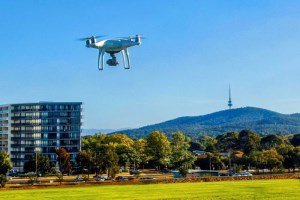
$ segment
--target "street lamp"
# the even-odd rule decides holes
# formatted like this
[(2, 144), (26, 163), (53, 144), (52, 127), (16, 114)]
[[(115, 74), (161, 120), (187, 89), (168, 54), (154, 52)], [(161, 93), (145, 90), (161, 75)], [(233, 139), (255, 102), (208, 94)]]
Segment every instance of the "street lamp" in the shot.
[(37, 151), (35, 151), (35, 156), (36, 164), (35, 162), (36, 166), (36, 177), (37, 175), (37, 162), (38, 164), (37, 159)]
[(212, 165), (211, 160), (211, 156), (209, 156), (210, 168), (210, 172), (211, 170)]
[(35, 170), (36, 168), (35, 172), (36, 176), (36, 182), (38, 179), (38, 151), (39, 153), (38, 148), (36, 145), (35, 150)]

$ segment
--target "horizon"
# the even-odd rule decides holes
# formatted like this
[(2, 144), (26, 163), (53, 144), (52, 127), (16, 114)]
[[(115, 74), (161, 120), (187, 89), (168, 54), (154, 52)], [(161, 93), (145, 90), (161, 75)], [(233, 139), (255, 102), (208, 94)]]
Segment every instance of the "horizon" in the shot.
[[(47, 0), (41, 1), (29, 0), (24, 1), (0, 1), (0, 17), (7, 20), (1, 20), (0, 57), (2, 94), (0, 105), (27, 102), (51, 101), (58, 102), (83, 102), (84, 116), (83, 128), (98, 127), (106, 129), (118, 129), (122, 127), (140, 127), (161, 122), (181, 116), (195, 116), (227, 109), (228, 99), (228, 87), (230, 83), (233, 108), (245, 107), (245, 105), (272, 110), (281, 113), (300, 113), (300, 87), (298, 75), (300, 59), (298, 55), (300, 51), (300, 1), (258, 0), (247, 2), (234, 1), (224, 2), (215, 0), (209, 1), (178, 0), (170, 2), (164, 1), (132, 1), (126, 2), (119, 0), (100, 2), (95, 0), (81, 1), (70, 1)], [(133, 36), (140, 33), (147, 37), (140, 46), (129, 48), (132, 68), (125, 71), (122, 66), (112, 67), (105, 66), (104, 71), (98, 71), (97, 64), (98, 51), (84, 47), (86, 43), (76, 41), (76, 39), (93, 35), (105, 35), (109, 38), (128, 36)], [(115, 12), (110, 11), (115, 7)]]

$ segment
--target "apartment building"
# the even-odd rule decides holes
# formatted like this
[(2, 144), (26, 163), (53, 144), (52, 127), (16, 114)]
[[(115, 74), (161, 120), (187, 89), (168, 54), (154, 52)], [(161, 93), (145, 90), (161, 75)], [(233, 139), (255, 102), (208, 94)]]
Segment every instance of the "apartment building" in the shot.
[(57, 162), (57, 157), (55, 153), (55, 148), (65, 148), (70, 155), (71, 160), (74, 161), (80, 150), (80, 140), (82, 120), (82, 102), (40, 102), (38, 103), (28, 103), (14, 104), (0, 105), (0, 151), (7, 151), (13, 164), (13, 169), (23, 172), (23, 167), (25, 162), (30, 160), (37, 153), (48, 156), (51, 162)]

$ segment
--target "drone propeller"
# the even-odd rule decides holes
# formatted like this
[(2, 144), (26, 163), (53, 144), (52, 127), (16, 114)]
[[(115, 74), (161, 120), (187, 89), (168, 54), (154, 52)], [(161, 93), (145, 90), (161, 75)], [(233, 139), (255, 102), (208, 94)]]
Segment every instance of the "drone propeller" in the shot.
[(129, 37), (118, 37), (116, 38), (123, 39), (129, 39), (127, 40), (131, 39), (135, 39), (137, 37), (144, 39), (145, 39), (147, 38), (142, 35), (137, 35), (133, 37), (127, 36)]
[(105, 35), (102, 35), (98, 36), (94, 36), (82, 38), (77, 39), (80, 41), (83, 41), (88, 40), (94, 38), (100, 38), (105, 37)]
[(144, 39), (148, 38), (142, 35), (137, 35), (134, 37), (132, 38), (138, 37)]

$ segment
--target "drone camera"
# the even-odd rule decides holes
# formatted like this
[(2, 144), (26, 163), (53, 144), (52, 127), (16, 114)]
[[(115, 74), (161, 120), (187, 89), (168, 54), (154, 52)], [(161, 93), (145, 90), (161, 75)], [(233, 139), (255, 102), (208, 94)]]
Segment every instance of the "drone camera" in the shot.
[(115, 59), (108, 59), (106, 63), (110, 66), (116, 66), (120, 63)]

